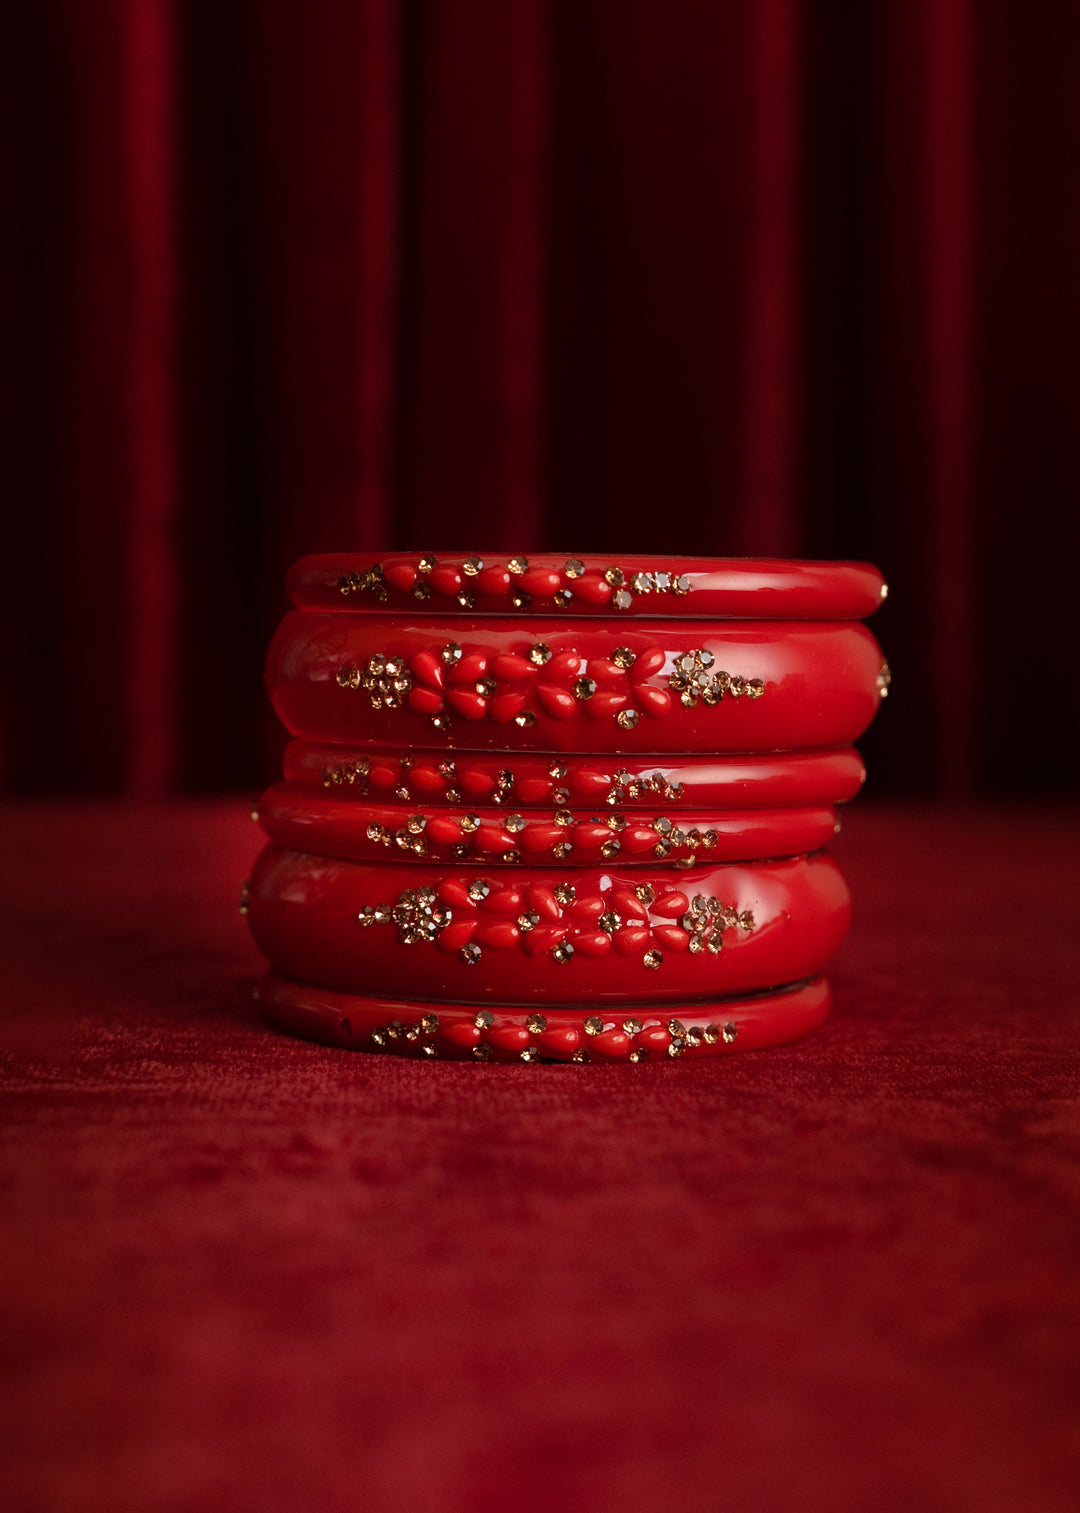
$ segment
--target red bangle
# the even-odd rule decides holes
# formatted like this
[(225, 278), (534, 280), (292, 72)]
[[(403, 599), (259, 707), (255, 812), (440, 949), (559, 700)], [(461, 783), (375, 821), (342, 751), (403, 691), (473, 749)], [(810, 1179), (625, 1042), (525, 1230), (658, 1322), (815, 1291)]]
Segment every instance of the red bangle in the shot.
[(828, 623), (650, 621), (645, 623), (531, 621), (527, 635), (510, 620), (467, 616), (415, 619), (295, 611), (285, 618), (271, 646), (266, 675), (276, 711), (291, 733), (316, 740), (584, 752), (715, 752), (763, 751), (847, 743), (860, 734), (875, 713), (884, 687), (882, 651), (862, 624)]
[(777, 991), (682, 1005), (672, 1014), (632, 1008), (479, 1009), (475, 1006), (342, 994), (292, 980), (272, 971), (262, 981), (260, 995), (265, 1016), (280, 1029), (335, 1047), (395, 1053), (420, 1057), (494, 1061), (638, 1062), (655, 1058), (714, 1057), (791, 1041), (820, 1026), (829, 1009), (829, 989), (822, 978)]
[(257, 812), (266, 834), (283, 845), (321, 855), (371, 861), (410, 858), (448, 862), (470, 861), (484, 865), (598, 865), (618, 858), (621, 864), (664, 861), (688, 869), (701, 862), (728, 862), (801, 855), (825, 846), (836, 829), (836, 812), (829, 806), (747, 811), (681, 811), (673, 818), (660, 803), (651, 814), (626, 817), (614, 810), (606, 815), (562, 808), (552, 814), (491, 808), (453, 809), (332, 797), (297, 785), (276, 784), (258, 800)]
[(467, 609), (521, 616), (531, 611), (589, 616), (611, 610), (623, 617), (663, 615), (782, 619), (838, 620), (861, 619), (873, 613), (885, 596), (885, 583), (879, 571), (867, 563), (774, 560), (624, 557), (533, 555), (496, 553), (438, 554), (412, 552), (383, 555), (352, 553), (303, 557), (287, 576), (291, 600), (300, 608), (420, 613)]
[(560, 755), (557, 760), (537, 753), (492, 754), (461, 751), (450, 753), (413, 752), (406, 748), (362, 748), (295, 741), (285, 750), (284, 775), (288, 782), (331, 789), (344, 797), (389, 797), (428, 805), (489, 803), (508, 808), (558, 808), (570, 805), (649, 809), (658, 802), (684, 810), (696, 807), (755, 808), (844, 803), (858, 792), (866, 773), (858, 752), (851, 745), (812, 751), (714, 757), (665, 757), (658, 762), (629, 757)]
[(843, 940), (849, 917), (849, 892), (835, 863), (824, 855), (738, 866), (701, 866), (689, 880), (650, 866), (627, 870), (530, 868), (528, 872), (482, 875), (476, 867), (443, 867), (427, 873), (414, 863), (361, 863), (316, 856), (269, 844), (256, 863), (247, 894), (248, 919), (258, 946), (280, 972), (302, 981), (361, 995), (399, 997), (405, 988), (419, 999), (517, 1004), (564, 1003), (575, 998), (592, 1005), (705, 1000), (776, 987), (815, 977)]

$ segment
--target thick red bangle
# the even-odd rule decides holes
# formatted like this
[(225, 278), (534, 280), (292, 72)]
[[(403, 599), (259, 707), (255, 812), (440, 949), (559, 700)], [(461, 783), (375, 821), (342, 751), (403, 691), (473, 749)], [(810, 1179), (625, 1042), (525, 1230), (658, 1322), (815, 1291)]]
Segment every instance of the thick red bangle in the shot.
[(255, 940), (278, 971), (303, 982), (366, 995), (480, 1003), (628, 1004), (726, 997), (814, 978), (842, 941), (849, 919), (849, 893), (837, 865), (826, 856), (695, 869), (691, 882), (656, 867), (574, 869), (530, 868), (528, 872), (485, 876), (475, 867), (420, 868), (410, 863), (360, 863), (311, 855), (270, 844), (258, 858), (245, 898)]
[(532, 620), (527, 636), (509, 620), (471, 616), (410, 618), (295, 612), (284, 618), (269, 652), (267, 680), (276, 711), (290, 732), (314, 740), (496, 749), (637, 753), (766, 751), (847, 743), (859, 735), (877, 710), (885, 686), (882, 653), (872, 634), (859, 623), (653, 621), (622, 626), (608, 619), (578, 622)]
[(885, 596), (884, 578), (871, 564), (853, 562), (805, 562), (775, 559), (719, 559), (532, 555), (484, 553), (411, 553), (377, 555), (356, 553), (309, 556), (295, 563), (288, 576), (289, 597), (300, 608), (422, 612), (466, 609), (522, 616), (531, 611), (589, 616), (611, 610), (624, 617), (657, 616), (859, 620), (873, 613)]
[(615, 809), (605, 815), (562, 807), (548, 814), (483, 807), (464, 809), (358, 800), (327, 795), (298, 785), (275, 784), (262, 795), (256, 808), (266, 834), (283, 845), (321, 855), (372, 861), (411, 858), (448, 862), (471, 861), (485, 865), (533, 866), (558, 863), (595, 866), (618, 858), (621, 864), (667, 862), (685, 870), (699, 864), (801, 855), (825, 846), (836, 829), (836, 812), (829, 806), (743, 811), (681, 811), (673, 817), (660, 802), (650, 814), (627, 817)]
[(857, 794), (866, 774), (859, 753), (851, 745), (804, 752), (665, 758), (658, 762), (629, 757), (562, 754), (557, 759), (534, 753), (495, 754), (475, 752), (434, 753), (403, 748), (361, 748), (294, 740), (284, 754), (284, 776), (288, 782), (331, 789), (343, 797), (391, 797), (427, 805), (493, 804), (507, 809), (598, 805), (634, 811), (649, 810), (659, 802), (671, 808), (756, 808), (843, 803)]
[(819, 1026), (829, 1010), (829, 990), (822, 978), (773, 992), (681, 1005), (677, 1013), (611, 1008), (485, 1009), (470, 1005), (342, 994), (304, 984), (270, 971), (261, 984), (260, 995), (266, 1018), (282, 1030), (337, 1047), (424, 1057), (497, 1062), (639, 1062), (652, 1059), (717, 1057), (794, 1040)]

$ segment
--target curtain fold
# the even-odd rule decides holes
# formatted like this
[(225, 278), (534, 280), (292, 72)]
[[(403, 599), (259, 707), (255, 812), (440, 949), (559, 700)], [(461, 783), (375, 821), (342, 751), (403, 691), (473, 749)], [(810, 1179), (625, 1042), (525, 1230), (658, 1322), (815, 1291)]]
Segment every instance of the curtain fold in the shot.
[(889, 574), (892, 595), (876, 626), (896, 673), (890, 706), (866, 739), (875, 792), (1009, 792), (1073, 786), (1072, 573), (1080, 442), (1075, 352), (1080, 349), (1080, 203), (1076, 194), (1080, 12), (1049, 0), (824, 0), (317, 0), (300, 8), (289, 0), (20, 0), (0, 16), (0, 190), (8, 233), (0, 250), (0, 476), (6, 498), (2, 774), (9, 791), (152, 793), (261, 783), (281, 746), (260, 685), (262, 650), (280, 612), (284, 567), (303, 551), (401, 546), (869, 556)]

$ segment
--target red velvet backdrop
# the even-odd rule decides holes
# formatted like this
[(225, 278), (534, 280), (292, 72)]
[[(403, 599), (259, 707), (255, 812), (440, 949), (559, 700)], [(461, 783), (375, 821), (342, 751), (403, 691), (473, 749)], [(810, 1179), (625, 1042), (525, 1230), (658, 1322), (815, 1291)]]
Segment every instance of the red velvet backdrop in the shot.
[(13, 789), (156, 791), (259, 783), (271, 770), (276, 739), (258, 677), (287, 562), (302, 551), (397, 544), (869, 556), (888, 572), (893, 595), (877, 626), (895, 667), (894, 699), (866, 744), (876, 791), (1065, 786), (1075, 770), (1071, 556), (1066, 520), (1080, 474), (1075, 355), (1080, 348), (1079, 7), (1062, 0), (308, 0), (25, 0), (3, 9), (0, 183), (10, 229), (2, 244), (0, 474), (12, 517), (6, 544), (3, 768)]

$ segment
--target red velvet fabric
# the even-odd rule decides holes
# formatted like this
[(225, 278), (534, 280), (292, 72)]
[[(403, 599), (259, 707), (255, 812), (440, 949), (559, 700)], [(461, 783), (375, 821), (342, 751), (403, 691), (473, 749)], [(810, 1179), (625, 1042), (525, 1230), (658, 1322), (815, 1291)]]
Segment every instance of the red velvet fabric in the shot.
[[(152, 1513), (204, 1509), (497, 1513), (520, 1510), (806, 1513), (1065, 1513), (1075, 1507), (1080, 1329), (1076, 991), (1080, 970), (1073, 917), (1077, 811), (859, 807), (837, 842), (856, 892), (856, 925), (832, 972), (837, 1004), (827, 1028), (799, 1045), (712, 1062), (598, 1068), (427, 1064), (322, 1049), (264, 1030), (249, 996), (259, 964), (235, 905), (257, 839), (241, 805), (31, 807), (2, 816), (0, 893), (7, 1039), (1, 1131), (5, 1508), (36, 1513)], [(79, 1017), (68, 1046), (63, 1011)]]
[[(894, 591), (878, 628), (897, 673), (891, 710), (865, 748), (877, 790), (1070, 787), (1077, 701), (1043, 694), (1070, 681), (1079, 441), (1073, 368), (1080, 339), (1080, 201), (1071, 191), (1080, 145), (1080, 9), (1054, 0), (881, 0), (873, 5), (760, 0), (312, 0), (299, 18), (296, 0), (19, 0), (0, 14), (0, 209), (0, 487), (12, 510), (0, 628), (10, 652), (0, 666), (3, 776), (14, 790), (155, 792), (264, 783), (279, 747), (257, 680), (288, 562), (303, 551), (397, 546), (864, 556), (881, 563)], [(1038, 740), (1025, 712), (1038, 692)]]

